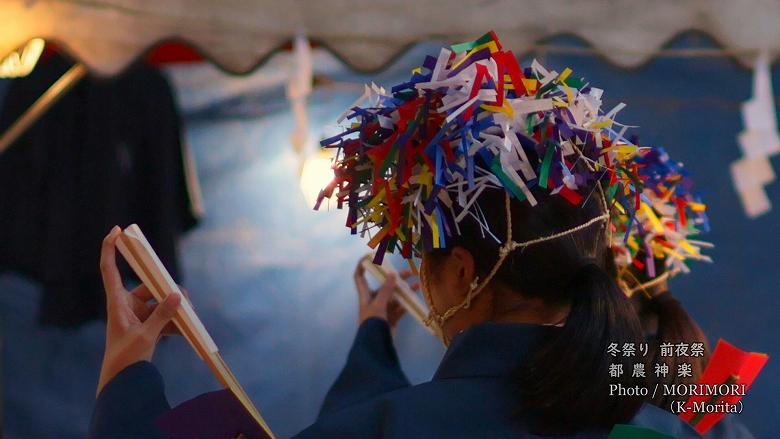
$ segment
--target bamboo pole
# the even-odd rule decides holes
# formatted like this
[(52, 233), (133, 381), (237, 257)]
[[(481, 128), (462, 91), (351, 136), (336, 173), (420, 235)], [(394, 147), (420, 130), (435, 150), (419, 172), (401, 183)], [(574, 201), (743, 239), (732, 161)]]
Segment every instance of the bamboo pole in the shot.
[(80, 63), (74, 65), (43, 93), (0, 137), (0, 155), (11, 145), (54, 104), (65, 95), (65, 93), (86, 76), (87, 70), (86, 66)]

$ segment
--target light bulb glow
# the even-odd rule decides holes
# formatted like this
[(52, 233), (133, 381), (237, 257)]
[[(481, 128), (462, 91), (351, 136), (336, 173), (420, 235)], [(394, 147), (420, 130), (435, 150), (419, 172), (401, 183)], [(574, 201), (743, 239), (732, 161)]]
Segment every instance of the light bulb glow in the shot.
[(44, 49), (45, 43), (43, 39), (39, 38), (34, 38), (27, 42), (23, 48), (12, 52), (0, 61), (0, 78), (9, 78), (26, 76), (31, 73), (39, 58)]
[(331, 154), (324, 152), (320, 152), (310, 156), (304, 163), (300, 178), (300, 186), (308, 206), (312, 209), (316, 203), (319, 193), (333, 178)]

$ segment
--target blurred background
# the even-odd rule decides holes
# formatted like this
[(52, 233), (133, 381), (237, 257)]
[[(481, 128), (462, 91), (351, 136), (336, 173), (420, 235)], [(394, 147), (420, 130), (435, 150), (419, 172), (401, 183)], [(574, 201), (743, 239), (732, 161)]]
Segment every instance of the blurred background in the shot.
[[(691, 274), (671, 280), (671, 289), (703, 327), (713, 345), (721, 337), (746, 350), (780, 354), (778, 248), (780, 186), (773, 180), (780, 149), (773, 84), (779, 84), (780, 5), (767, 1), (611, 1), (458, 1), (364, 1), (280, 2), (241, 0), (226, 2), (187, 1), (97, 0), (91, 2), (10, 0), (0, 4), (0, 108), (0, 341), (3, 438), (80, 438), (86, 435), (104, 343), (103, 302), (97, 267), (100, 241), (112, 225), (137, 222), (192, 298), (192, 302), (234, 372), (279, 437), (288, 437), (313, 422), (325, 393), (342, 366), (356, 328), (356, 299), (350, 273), (368, 247), (344, 227), (345, 213), (330, 206), (313, 212), (313, 199), (329, 178), (329, 157), (319, 151), (317, 140), (339, 131), (334, 122), (371, 81), (387, 87), (406, 79), (427, 54), (436, 55), (441, 45), (471, 40), (492, 29), (526, 66), (535, 58), (558, 72), (567, 66), (604, 91), (605, 108), (627, 102), (619, 117), (644, 144), (662, 146), (691, 170), (710, 213), (713, 264), (693, 264)], [(173, 405), (218, 387), (216, 380), (182, 339), (165, 339), (155, 355)], [(772, 357), (746, 397), (740, 418), (759, 439), (778, 431), (780, 367)], [(408, 317), (400, 326), (396, 340), (404, 369), (415, 384), (431, 378), (444, 350), (440, 344)]]

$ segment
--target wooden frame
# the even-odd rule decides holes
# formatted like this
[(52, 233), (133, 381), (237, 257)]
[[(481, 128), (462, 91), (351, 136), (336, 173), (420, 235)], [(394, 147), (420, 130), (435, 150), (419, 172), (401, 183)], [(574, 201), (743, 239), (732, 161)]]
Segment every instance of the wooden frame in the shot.
[[(216, 345), (187, 300), (183, 299), (176, 315), (173, 320), (177, 327), (200, 357), (209, 367), (222, 386), (230, 390), (270, 439), (275, 437), (262, 417), (221, 356)], [(170, 293), (177, 293), (184, 296), (178, 286), (165, 268), (137, 225), (133, 224), (125, 229), (117, 241), (117, 248), (158, 302), (162, 302)]]
[(380, 266), (373, 263), (373, 254), (367, 254), (362, 258), (360, 262), (364, 269), (377, 279), (379, 282), (383, 283), (389, 273), (395, 273), (397, 281), (396, 284), (395, 296), (398, 301), (412, 317), (416, 320), (429, 332), (434, 336), (438, 335), (437, 330), (434, 326), (426, 325), (427, 313), (427, 307), (420, 298), (402, 278), (398, 274), (393, 265), (385, 258)]

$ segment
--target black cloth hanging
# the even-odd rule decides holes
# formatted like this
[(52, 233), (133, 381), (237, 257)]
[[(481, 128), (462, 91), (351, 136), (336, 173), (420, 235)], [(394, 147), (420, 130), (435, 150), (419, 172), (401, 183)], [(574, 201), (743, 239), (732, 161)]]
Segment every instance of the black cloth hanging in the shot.
[[(166, 79), (158, 70), (139, 62), (117, 77), (109, 79), (86, 77), (61, 99), (0, 157), (0, 271), (13, 270), (42, 283), (43, 290), (39, 316), (40, 324), (73, 327), (104, 315), (104, 295), (98, 268), (100, 243), (112, 226), (137, 222), (174, 278), (180, 278), (176, 250), (178, 237), (196, 223), (187, 186), (178, 115), (172, 90)], [(0, 114), (0, 127), (6, 129), (52, 84), (73, 64), (56, 54), (40, 63), (29, 77), (14, 80), (8, 89)]]

